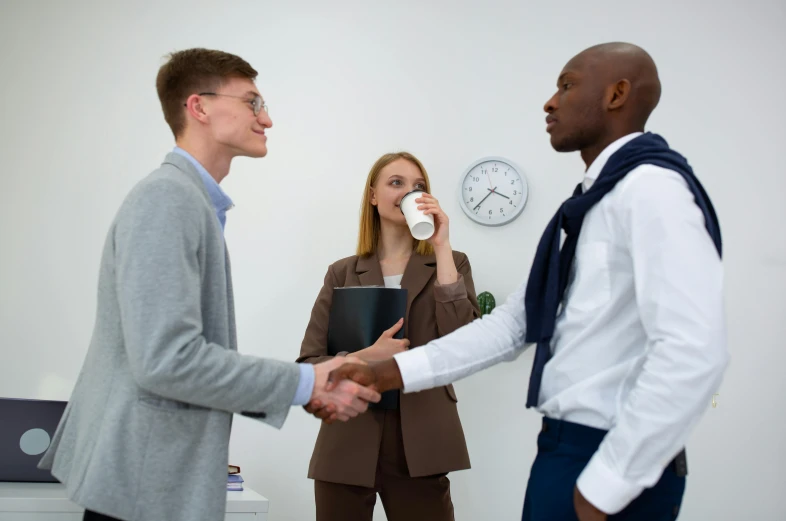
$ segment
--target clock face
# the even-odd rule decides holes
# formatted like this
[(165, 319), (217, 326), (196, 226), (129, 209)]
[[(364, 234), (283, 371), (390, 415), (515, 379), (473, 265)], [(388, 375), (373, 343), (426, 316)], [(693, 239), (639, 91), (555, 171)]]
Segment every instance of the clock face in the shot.
[(465, 214), (474, 221), (480, 224), (491, 226), (499, 226), (509, 223), (519, 215), (527, 202), (528, 188), (526, 179), (520, 170), (511, 161), (497, 157), (489, 157), (478, 160), (465, 171), (460, 183), (460, 204)]

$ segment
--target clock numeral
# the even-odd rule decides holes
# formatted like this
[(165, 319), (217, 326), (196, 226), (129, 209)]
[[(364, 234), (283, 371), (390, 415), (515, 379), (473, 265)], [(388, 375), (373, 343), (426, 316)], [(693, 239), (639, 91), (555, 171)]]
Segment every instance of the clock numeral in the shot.
[(511, 199), (510, 201), (509, 199), (509, 204), (512, 205), (513, 204)]
[(474, 197), (471, 197), (469, 202), (474, 202)]
[(475, 182), (479, 182), (480, 178), (478, 177), (473, 177), (473, 181)]
[(489, 215), (492, 215), (493, 211), (494, 210), (489, 210)]
[(513, 180), (511, 180), (511, 185), (513, 185), (515, 181)]
[(513, 195), (517, 195), (517, 191), (515, 190), (514, 189)]
[(497, 172), (498, 170), (497, 166), (496, 168), (495, 166), (492, 170), (492, 172)]
[(500, 208), (500, 213), (504, 215), (504, 208)]
[(469, 187), (468, 190), (469, 191), (471, 192), (472, 191), (472, 187)]

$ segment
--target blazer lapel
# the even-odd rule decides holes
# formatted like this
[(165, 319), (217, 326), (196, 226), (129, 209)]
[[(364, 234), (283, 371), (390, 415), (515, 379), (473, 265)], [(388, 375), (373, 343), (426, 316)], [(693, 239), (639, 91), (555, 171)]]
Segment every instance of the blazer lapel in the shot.
[(235, 319), (234, 299), (230, 259), (226, 242), (224, 242), (225, 259), (226, 267), (227, 293), (228, 316), (229, 324), (229, 334), (230, 342), (229, 349), (237, 351), (236, 318)]
[(373, 254), (367, 257), (359, 257), (356, 266), (356, 273), (358, 276), (361, 286), (384, 286), (384, 281), (380, 265), (376, 254)]
[(405, 327), (409, 322), (409, 316), (412, 303), (417, 296), (421, 293), (435, 272), (436, 266), (436, 259), (434, 255), (424, 256), (413, 253), (408, 263), (402, 278), (401, 287), (408, 289), (407, 300), (407, 304), (405, 318)]

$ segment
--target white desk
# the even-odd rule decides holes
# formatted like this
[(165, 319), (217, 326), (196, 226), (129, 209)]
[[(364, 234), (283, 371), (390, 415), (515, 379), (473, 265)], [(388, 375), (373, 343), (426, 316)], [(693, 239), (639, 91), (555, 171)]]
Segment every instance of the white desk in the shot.
[[(0, 521), (82, 521), (84, 510), (67, 498), (64, 486), (58, 483), (0, 483)], [(227, 491), (226, 521), (267, 521), (269, 503), (267, 499), (254, 491), (247, 488), (243, 491)]]

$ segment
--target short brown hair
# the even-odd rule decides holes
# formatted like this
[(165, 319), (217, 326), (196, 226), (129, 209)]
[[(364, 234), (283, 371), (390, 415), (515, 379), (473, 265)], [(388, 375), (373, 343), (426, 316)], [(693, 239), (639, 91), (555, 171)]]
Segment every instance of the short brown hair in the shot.
[[(383, 155), (373, 165), (368, 175), (364, 191), (360, 214), (360, 224), (358, 242), (356, 254), (364, 257), (376, 253), (378, 249), (381, 230), (381, 222), (377, 207), (371, 204), (371, 189), (376, 183), (382, 169), (391, 163), (399, 159), (403, 159), (409, 161), (419, 168), (425, 182), (425, 193), (431, 193), (429, 177), (424, 166), (415, 156), (410, 153), (402, 151)], [(417, 240), (413, 238), (413, 247), (418, 254), (426, 256), (434, 253), (433, 245), (424, 240)]]
[(239, 56), (220, 51), (201, 48), (193, 48), (171, 53), (166, 63), (160, 67), (156, 81), (156, 88), (165, 119), (177, 139), (185, 128), (184, 103), (190, 95), (201, 92), (211, 92), (216, 90), (227, 80), (233, 78), (245, 78), (254, 81), (259, 73)]

